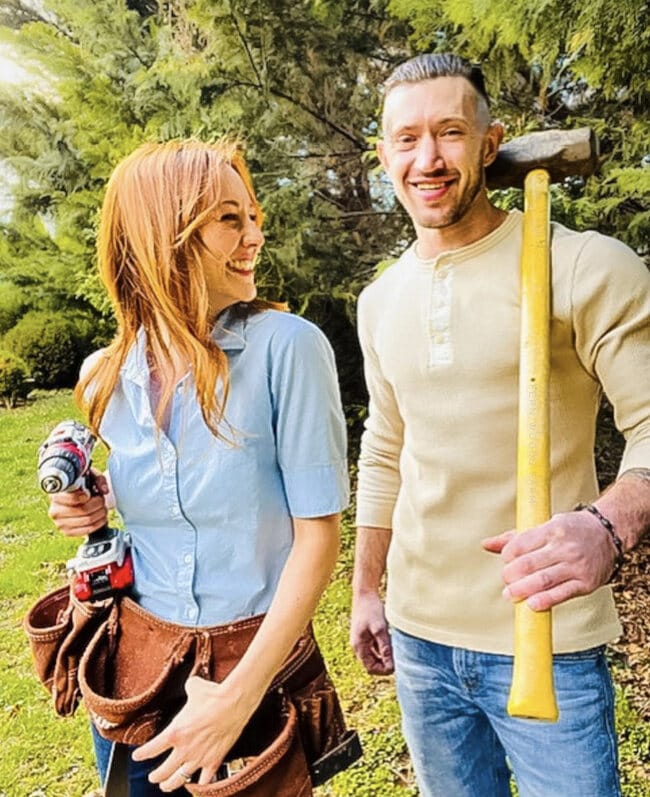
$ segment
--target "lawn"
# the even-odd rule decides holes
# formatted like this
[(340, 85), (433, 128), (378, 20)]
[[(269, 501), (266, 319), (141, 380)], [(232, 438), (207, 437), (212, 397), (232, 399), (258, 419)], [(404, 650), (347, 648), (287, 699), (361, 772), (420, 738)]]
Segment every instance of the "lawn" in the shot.
[[(33, 676), (28, 646), (21, 624), (26, 610), (40, 594), (64, 582), (64, 563), (74, 552), (77, 544), (57, 533), (47, 516), (47, 498), (39, 492), (35, 477), (37, 448), (58, 421), (76, 415), (69, 392), (40, 393), (34, 401), (11, 411), (0, 409), (0, 470), (3, 486), (0, 507), (0, 607), (0, 654), (0, 797), (79, 797), (96, 786), (89, 734), (83, 709), (70, 719), (58, 719), (49, 705), (49, 698)], [(364, 761), (319, 790), (319, 797), (412, 797), (417, 794), (399, 728), (399, 714), (395, 703), (392, 679), (373, 679), (366, 675), (353, 658), (347, 642), (353, 532), (346, 521), (342, 555), (334, 577), (318, 612), (316, 631), (344, 703), (350, 725), (359, 729), (365, 749)], [(616, 648), (615, 678), (618, 684), (618, 720), (625, 797), (650, 797), (650, 720), (642, 718), (634, 706), (643, 705), (644, 696), (638, 694), (624, 639)], [(103, 464), (100, 451), (96, 462)]]

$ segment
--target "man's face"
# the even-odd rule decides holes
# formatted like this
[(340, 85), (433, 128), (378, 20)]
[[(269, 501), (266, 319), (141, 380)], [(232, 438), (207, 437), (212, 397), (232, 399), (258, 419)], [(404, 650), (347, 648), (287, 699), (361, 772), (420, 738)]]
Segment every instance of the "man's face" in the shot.
[(501, 139), (501, 127), (490, 125), (487, 107), (470, 83), (464, 77), (440, 77), (415, 83), (405, 83), (394, 88), (386, 98), (383, 117), (384, 139), (378, 146), (379, 157), (394, 186), (398, 198), (416, 225), (425, 228), (444, 228), (455, 224), (475, 210), (484, 185), (484, 167), (493, 161)]

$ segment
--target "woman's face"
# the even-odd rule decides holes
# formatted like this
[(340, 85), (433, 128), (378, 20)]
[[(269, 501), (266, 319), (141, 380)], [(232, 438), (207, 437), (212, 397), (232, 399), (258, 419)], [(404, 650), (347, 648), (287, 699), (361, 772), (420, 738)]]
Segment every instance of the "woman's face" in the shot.
[(207, 251), (202, 260), (210, 304), (210, 311), (215, 315), (234, 303), (252, 301), (257, 293), (254, 270), (256, 257), (264, 242), (264, 237), (259, 225), (256, 208), (242, 180), (232, 167), (224, 166), (221, 173), (220, 198), (212, 217), (200, 230), (200, 235)]

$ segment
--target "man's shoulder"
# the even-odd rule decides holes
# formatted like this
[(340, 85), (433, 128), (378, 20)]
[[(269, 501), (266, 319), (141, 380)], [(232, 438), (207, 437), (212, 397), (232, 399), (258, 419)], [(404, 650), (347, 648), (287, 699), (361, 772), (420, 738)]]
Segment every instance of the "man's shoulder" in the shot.
[(384, 261), (379, 265), (374, 279), (367, 285), (362, 290), (359, 297), (359, 301), (366, 301), (375, 297), (383, 297), (390, 294), (393, 288), (396, 283), (401, 283), (404, 277), (404, 270), (408, 268), (408, 264), (412, 256), (412, 244), (397, 258), (391, 261)]
[(631, 251), (628, 246), (616, 238), (593, 229), (579, 231), (558, 222), (552, 222), (551, 227), (553, 244), (561, 248), (581, 250), (585, 248), (592, 249), (599, 249), (602, 247), (608, 250), (621, 251), (626, 250)]

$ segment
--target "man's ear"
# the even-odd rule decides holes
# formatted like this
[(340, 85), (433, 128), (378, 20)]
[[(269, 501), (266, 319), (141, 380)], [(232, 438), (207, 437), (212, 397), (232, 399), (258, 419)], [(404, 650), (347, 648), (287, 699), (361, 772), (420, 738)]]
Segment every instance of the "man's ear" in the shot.
[(380, 162), (385, 171), (388, 171), (388, 167), (385, 148), (385, 142), (380, 138), (377, 142), (376, 147), (377, 154)]
[(493, 163), (496, 158), (499, 148), (504, 136), (504, 128), (499, 122), (491, 122), (486, 132), (484, 145), (483, 162), (484, 168)]

